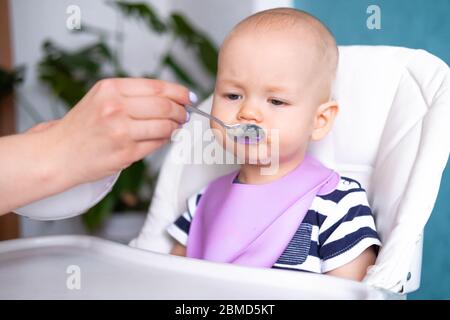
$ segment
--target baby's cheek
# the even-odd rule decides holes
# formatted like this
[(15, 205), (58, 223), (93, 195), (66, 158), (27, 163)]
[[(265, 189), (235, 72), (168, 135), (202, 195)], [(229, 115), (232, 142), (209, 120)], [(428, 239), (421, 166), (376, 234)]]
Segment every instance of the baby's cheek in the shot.
[(227, 119), (223, 118), (227, 116), (227, 112), (226, 105), (225, 105), (221, 102), (216, 99), (215, 99), (214, 103), (213, 103), (211, 111), (211, 115), (223, 121)]
[[(305, 147), (305, 138), (301, 130), (298, 130), (298, 128), (291, 128), (289, 129), (285, 128), (280, 130), (279, 137), (279, 151), (280, 157), (287, 157), (292, 155), (298, 152)], [(274, 140), (273, 143), (277, 143)]]

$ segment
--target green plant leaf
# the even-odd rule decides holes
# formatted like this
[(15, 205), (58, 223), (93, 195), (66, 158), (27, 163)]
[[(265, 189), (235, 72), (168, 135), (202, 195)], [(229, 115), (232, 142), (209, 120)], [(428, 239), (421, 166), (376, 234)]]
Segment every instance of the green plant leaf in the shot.
[(185, 45), (193, 49), (197, 56), (197, 60), (208, 73), (214, 77), (215, 77), (217, 70), (218, 49), (213, 44), (208, 37), (193, 26), (181, 15), (177, 13), (173, 13), (170, 17), (170, 25), (173, 33), (183, 41)]
[(106, 3), (108, 3), (119, 9), (125, 16), (135, 17), (144, 21), (150, 29), (160, 34), (166, 31), (166, 26), (164, 22), (160, 19), (158, 15), (152, 6), (147, 3), (130, 3), (122, 1), (110, 1)]
[(113, 194), (110, 193), (96, 205), (87, 211), (82, 217), (83, 222), (89, 232), (93, 232), (99, 229), (102, 225), (105, 220), (112, 212), (117, 201)]
[(13, 69), (15, 70), (9, 71), (5, 70), (2, 68), (0, 68), (0, 98), (1, 98), (12, 93), (14, 89), (14, 86), (18, 84), (23, 82), (24, 78), (25, 68), (24, 66), (20, 66)]
[(162, 60), (162, 64), (163, 63), (171, 69), (176, 77), (186, 85), (192, 89), (192, 90), (196, 90), (199, 86), (198, 85), (188, 74), (184, 69), (175, 59), (171, 54), (167, 54)]
[(106, 77), (102, 74), (102, 70), (105, 66), (114, 64), (113, 56), (108, 46), (102, 42), (98, 42), (81, 48), (72, 52), (67, 51), (54, 44), (50, 41), (47, 41), (43, 44), (44, 56), (38, 64), (38, 73), (39, 79), (48, 85), (55, 96), (59, 98), (70, 108), (74, 106), (87, 92), (92, 85), (100, 79)]
[(218, 52), (217, 50), (211, 42), (205, 38), (204, 38), (198, 43), (199, 60), (203, 66), (206, 71), (211, 75), (215, 77), (217, 72)]
[(142, 159), (141, 161), (136, 162), (122, 172), (119, 178), (110, 193), (95, 206), (90, 209), (83, 215), (82, 220), (89, 232), (97, 231), (112, 212), (129, 210), (130, 208), (121, 198), (126, 195), (136, 197), (137, 202), (134, 208), (144, 211), (148, 208), (149, 201), (138, 198), (138, 192), (144, 183), (148, 183), (147, 178), (147, 168), (146, 164)]
[(64, 102), (68, 108), (73, 107), (84, 95), (87, 91), (87, 86), (81, 81), (77, 81), (73, 79), (70, 75), (63, 70), (58, 69), (58, 67), (53, 66), (45, 61), (39, 67), (39, 79), (48, 85), (55, 96), (56, 96)]
[(195, 29), (181, 14), (177, 13), (172, 13), (170, 16), (170, 25), (171, 29), (174, 34), (182, 39), (187, 46), (195, 46), (197, 41), (198, 41), (199, 35)]
[(120, 176), (113, 189), (113, 192), (117, 195), (127, 192), (128, 193), (137, 193), (142, 186), (145, 179), (146, 174), (147, 174), (146, 170), (146, 166), (145, 161), (141, 160), (134, 163), (130, 166), (124, 170), (122, 172)]

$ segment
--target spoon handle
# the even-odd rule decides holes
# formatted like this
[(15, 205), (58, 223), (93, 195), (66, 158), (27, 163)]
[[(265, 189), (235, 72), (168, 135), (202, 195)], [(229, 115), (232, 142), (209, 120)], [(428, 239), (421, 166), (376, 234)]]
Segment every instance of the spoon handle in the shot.
[(190, 106), (185, 106), (185, 109), (189, 112), (193, 112), (199, 114), (208, 118), (216, 122), (225, 128), (229, 127), (228, 126), (222, 122), (222, 121), (215, 117), (197, 108)]

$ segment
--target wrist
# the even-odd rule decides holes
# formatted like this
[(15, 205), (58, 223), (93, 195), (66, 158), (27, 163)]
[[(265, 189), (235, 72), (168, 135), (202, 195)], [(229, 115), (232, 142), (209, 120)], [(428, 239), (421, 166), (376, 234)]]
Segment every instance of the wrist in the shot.
[(57, 130), (53, 128), (49, 128), (45, 130), (37, 133), (32, 133), (34, 139), (36, 140), (34, 146), (34, 155), (36, 165), (35, 172), (37, 181), (42, 187), (47, 188), (47, 193), (54, 194), (61, 192), (73, 186), (77, 183), (74, 179), (74, 175), (68, 175), (66, 169), (67, 159), (69, 156), (64, 146), (63, 135), (58, 134)]

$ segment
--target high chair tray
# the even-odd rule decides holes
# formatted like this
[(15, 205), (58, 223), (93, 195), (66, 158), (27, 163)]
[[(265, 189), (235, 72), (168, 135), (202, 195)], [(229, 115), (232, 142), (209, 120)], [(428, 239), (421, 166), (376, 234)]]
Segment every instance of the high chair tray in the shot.
[(244, 267), (180, 257), (136, 249), (124, 245), (94, 237), (63, 235), (12, 240), (0, 242), (0, 299), (399, 299), (401, 296), (356, 282), (323, 275), (283, 270)]

